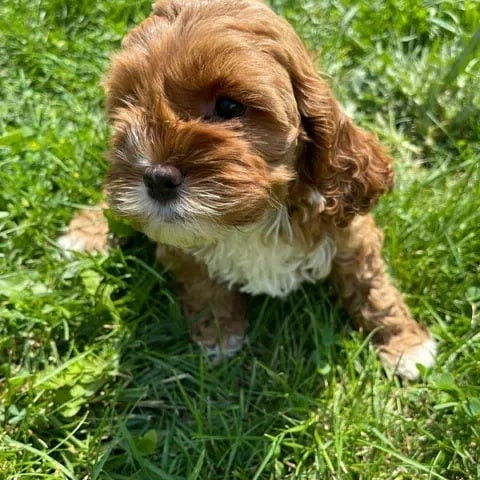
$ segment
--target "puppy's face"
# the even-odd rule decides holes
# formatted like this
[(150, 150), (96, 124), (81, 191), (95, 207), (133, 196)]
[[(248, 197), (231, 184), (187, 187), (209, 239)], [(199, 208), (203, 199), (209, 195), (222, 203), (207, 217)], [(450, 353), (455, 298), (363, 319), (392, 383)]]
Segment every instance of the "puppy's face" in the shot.
[[(155, 3), (153, 14), (124, 39), (123, 49), (113, 60), (105, 82), (113, 133), (110, 155), (111, 166), (106, 179), (105, 188), (110, 205), (117, 214), (128, 219), (155, 240), (181, 246), (201, 245), (215, 238), (225, 230), (259, 222), (283, 205), (293, 212), (303, 204), (318, 212), (332, 213), (338, 206), (340, 194), (325, 201), (325, 192), (319, 190), (320, 179), (332, 174), (325, 170), (339, 134), (340, 114), (327, 86), (317, 77), (301, 43), (289, 25), (257, 1), (202, 0), (189, 2), (169, 0)], [(307, 164), (307, 157), (325, 157), (322, 165)]]
[[(125, 38), (123, 51), (114, 59), (106, 81), (114, 132), (110, 156), (111, 166), (106, 182), (106, 189), (111, 207), (120, 215), (126, 217), (156, 240), (178, 243), (193, 243), (223, 230), (257, 222), (270, 210), (277, 208), (286, 195), (287, 187), (294, 175), (300, 120), (288, 72), (268, 53), (260, 48), (261, 36), (252, 32), (242, 24), (248, 15), (239, 5), (232, 11), (225, 10), (225, 2), (198, 2), (183, 6), (179, 12), (171, 1), (163, 12), (159, 10)], [(264, 6), (245, 3), (254, 11), (271, 14)]]

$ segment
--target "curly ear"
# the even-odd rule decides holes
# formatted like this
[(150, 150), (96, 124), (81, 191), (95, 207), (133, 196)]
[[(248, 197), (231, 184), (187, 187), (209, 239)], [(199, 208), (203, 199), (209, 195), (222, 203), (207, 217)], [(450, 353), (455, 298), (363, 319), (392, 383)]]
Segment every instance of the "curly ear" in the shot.
[(315, 211), (331, 218), (337, 226), (346, 226), (355, 215), (368, 212), (380, 196), (393, 187), (393, 171), (390, 158), (380, 144), (376, 136), (356, 126), (341, 109), (327, 84), (315, 71), (313, 67), (304, 63), (302, 67), (291, 73), (292, 81), (304, 132), (304, 148), (298, 160), (298, 182), (293, 195), (307, 195), (310, 200), (302, 203)]

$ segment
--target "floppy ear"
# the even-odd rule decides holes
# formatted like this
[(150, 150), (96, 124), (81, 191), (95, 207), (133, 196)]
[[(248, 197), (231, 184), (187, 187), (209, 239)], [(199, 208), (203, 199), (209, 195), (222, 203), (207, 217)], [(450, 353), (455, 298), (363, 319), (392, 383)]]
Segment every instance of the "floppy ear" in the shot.
[(301, 202), (304, 208), (310, 208), (309, 214), (303, 213), (304, 218), (311, 217), (313, 211), (328, 217), (338, 226), (346, 226), (356, 214), (366, 214), (376, 202), (378, 197), (393, 187), (393, 172), (390, 159), (380, 144), (376, 136), (356, 126), (342, 110), (325, 81), (316, 73), (313, 66), (304, 64), (291, 73), (292, 82), (304, 132), (304, 145), (298, 161), (298, 181), (292, 192), (292, 200), (307, 195)]

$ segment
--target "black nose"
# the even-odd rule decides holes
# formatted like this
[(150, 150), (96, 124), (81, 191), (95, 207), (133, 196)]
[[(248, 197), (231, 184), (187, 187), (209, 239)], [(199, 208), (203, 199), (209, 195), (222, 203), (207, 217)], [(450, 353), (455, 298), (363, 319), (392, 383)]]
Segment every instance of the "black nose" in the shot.
[(176, 197), (179, 187), (183, 181), (183, 175), (179, 169), (170, 165), (154, 165), (156, 166), (147, 167), (143, 176), (143, 181), (147, 189), (149, 196), (159, 201), (166, 201), (174, 199)]

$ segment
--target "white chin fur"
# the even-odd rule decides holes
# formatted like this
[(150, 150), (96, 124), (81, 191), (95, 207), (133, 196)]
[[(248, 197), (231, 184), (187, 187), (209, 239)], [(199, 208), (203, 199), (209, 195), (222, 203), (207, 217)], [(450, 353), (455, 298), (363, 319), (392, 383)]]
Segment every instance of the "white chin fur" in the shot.
[(186, 209), (182, 206), (182, 202), (170, 202), (166, 204), (162, 204), (150, 197), (144, 184), (133, 184), (123, 188), (120, 193), (117, 192), (114, 199), (115, 209), (124, 216), (132, 218), (147, 218), (157, 222), (168, 222), (183, 217), (186, 213)]
[(414, 380), (418, 378), (420, 374), (417, 365), (419, 364), (427, 368), (428, 368), (434, 365), (437, 348), (435, 341), (431, 338), (430, 338), (418, 346), (413, 347), (402, 354), (397, 363), (392, 365), (386, 358), (382, 358), (382, 354), (380, 352), (380, 357), (389, 370), (394, 369), (395, 373), (400, 376), (409, 380)]
[(204, 247), (215, 241), (218, 236), (218, 232), (215, 232), (213, 227), (199, 223), (192, 225), (183, 222), (171, 223), (153, 220), (147, 223), (143, 228), (143, 232), (152, 240), (156, 242), (182, 248)]
[(123, 189), (121, 195), (117, 194), (115, 198), (115, 209), (122, 213), (125, 217), (146, 219), (141, 230), (153, 241), (182, 248), (203, 247), (214, 241), (223, 229), (212, 221), (208, 222), (201, 218), (214, 218), (212, 209), (187, 196), (180, 194), (178, 200), (162, 204), (151, 198), (143, 184), (135, 184)]

